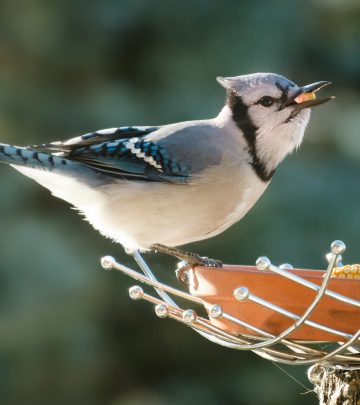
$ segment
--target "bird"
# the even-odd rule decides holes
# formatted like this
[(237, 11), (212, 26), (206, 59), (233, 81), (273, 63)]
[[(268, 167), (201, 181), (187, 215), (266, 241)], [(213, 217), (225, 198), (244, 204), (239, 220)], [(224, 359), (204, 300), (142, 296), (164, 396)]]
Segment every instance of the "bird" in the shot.
[(221, 262), (203, 257), (195, 253), (183, 251), (178, 246), (213, 237), (221, 233), (241, 219), (253, 206), (267, 188), (279, 163), (301, 145), (312, 108), (325, 103), (334, 97), (317, 98), (316, 92), (332, 82), (322, 81), (303, 86), (298, 85), (281, 75), (273, 73), (254, 73), (245, 75), (226, 77), (217, 77), (217, 81), (226, 91), (225, 103), (216, 118), (189, 121), (157, 126), (124, 126), (95, 131), (63, 141), (23, 147), (0, 143), (0, 162), (6, 163), (46, 188), (55, 196), (68, 202), (101, 234), (119, 243), (128, 251), (156, 251), (169, 254), (194, 265), (221, 267)]

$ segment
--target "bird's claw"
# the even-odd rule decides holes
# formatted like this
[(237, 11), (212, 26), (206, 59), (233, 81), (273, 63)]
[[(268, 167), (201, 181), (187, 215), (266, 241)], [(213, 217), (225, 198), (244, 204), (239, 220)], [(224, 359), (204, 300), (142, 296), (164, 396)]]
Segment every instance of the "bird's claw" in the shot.
[(201, 266), (213, 268), (222, 268), (223, 266), (222, 262), (218, 260), (212, 259), (207, 258), (209, 257), (202, 257), (200, 256), (196, 259), (193, 258), (189, 261), (182, 261), (178, 263), (178, 268), (175, 272), (178, 281), (184, 284), (188, 285), (190, 284), (189, 275), (189, 270), (196, 266)]
[[(205, 257), (196, 254), (192, 254), (192, 255), (189, 259), (184, 262), (181, 263), (185, 263), (188, 267), (202, 266), (207, 267), (218, 268), (222, 268), (223, 266), (222, 262), (218, 260), (209, 258), (204, 256)], [(180, 266), (183, 267), (184, 265)]]
[(222, 268), (223, 266), (222, 262), (218, 260), (214, 259), (210, 259), (207, 257), (200, 257), (200, 259), (198, 263), (196, 264), (199, 266), (209, 267), (216, 268)]
[(179, 262), (177, 270), (175, 272), (176, 278), (177, 276), (178, 281), (184, 284), (188, 285), (190, 284), (189, 275), (189, 270), (192, 269), (193, 265), (185, 261), (180, 261), (182, 262)]

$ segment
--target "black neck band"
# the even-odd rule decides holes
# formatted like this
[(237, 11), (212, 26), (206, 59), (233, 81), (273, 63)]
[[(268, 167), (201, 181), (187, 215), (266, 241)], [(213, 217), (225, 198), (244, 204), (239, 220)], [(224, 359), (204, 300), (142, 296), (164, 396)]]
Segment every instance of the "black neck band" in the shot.
[(268, 171), (265, 164), (261, 161), (257, 155), (256, 144), (256, 134), (257, 128), (252, 121), (248, 113), (248, 106), (243, 102), (242, 98), (232, 91), (228, 91), (228, 96), (227, 103), (232, 112), (232, 116), (234, 121), (237, 126), (242, 132), (246, 141), (248, 148), (249, 153), (252, 159), (251, 163), (250, 163), (255, 172), (260, 179), (265, 182), (269, 181), (272, 177), (275, 170)]

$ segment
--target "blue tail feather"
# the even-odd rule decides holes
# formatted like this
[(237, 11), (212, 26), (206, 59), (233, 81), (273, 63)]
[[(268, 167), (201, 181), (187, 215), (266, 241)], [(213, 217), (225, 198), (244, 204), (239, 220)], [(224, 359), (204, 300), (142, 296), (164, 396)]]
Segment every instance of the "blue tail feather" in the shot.
[(56, 155), (35, 151), (27, 148), (14, 146), (5, 144), (0, 144), (0, 162), (11, 164), (24, 166), (36, 168), (41, 168), (51, 170), (57, 167), (65, 166), (73, 162)]
[(12, 165), (26, 167), (51, 172), (60, 173), (66, 176), (75, 178), (91, 187), (95, 187), (103, 185), (112, 181), (112, 177), (99, 173), (85, 164), (68, 159), (54, 154), (36, 151), (26, 147), (19, 147), (0, 143), (0, 163), (6, 163)]

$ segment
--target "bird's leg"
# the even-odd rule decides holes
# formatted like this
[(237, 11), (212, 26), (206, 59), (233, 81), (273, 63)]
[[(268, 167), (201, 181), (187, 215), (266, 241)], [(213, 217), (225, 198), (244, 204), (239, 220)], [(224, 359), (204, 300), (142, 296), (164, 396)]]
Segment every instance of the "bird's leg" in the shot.
[(220, 268), (222, 267), (222, 262), (217, 260), (206, 258), (208, 257), (203, 257), (195, 253), (191, 252), (183, 251), (179, 249), (174, 247), (170, 247), (160, 244), (154, 244), (151, 248), (155, 250), (169, 255), (174, 256), (183, 261), (186, 261), (189, 265), (194, 266), (202, 266)]
[(191, 267), (198, 266), (203, 266), (217, 268), (221, 268), (222, 264), (220, 261), (201, 256), (195, 253), (191, 252), (183, 251), (179, 249), (173, 247), (169, 247), (161, 244), (153, 244), (152, 249), (169, 255), (174, 256), (181, 260), (185, 262), (185, 264), (180, 266), (176, 271), (176, 276), (179, 281), (185, 284), (189, 284), (189, 281), (187, 272)]

